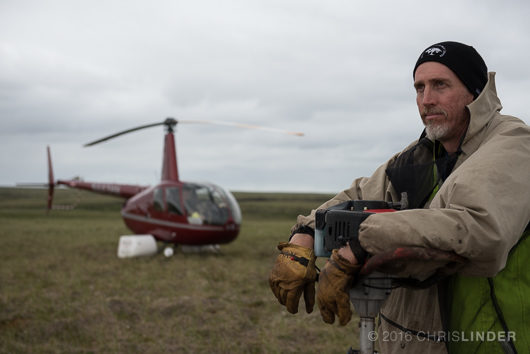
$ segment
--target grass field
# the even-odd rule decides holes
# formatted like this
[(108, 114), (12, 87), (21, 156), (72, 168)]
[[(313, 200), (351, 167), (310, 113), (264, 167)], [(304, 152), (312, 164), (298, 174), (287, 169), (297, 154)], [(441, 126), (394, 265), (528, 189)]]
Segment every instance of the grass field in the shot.
[(56, 190), (55, 203), (69, 204), (80, 196), (81, 202), (74, 211), (54, 210), (47, 216), (44, 209), (46, 190), (0, 188), (0, 353), (32, 352), (108, 353), (344, 353), (358, 342), (358, 319), (354, 318), (346, 327), (327, 325), (322, 321), (317, 306), (312, 314), (306, 314), (301, 303), (298, 315), (291, 315), (277, 302), (268, 286), (268, 274), (277, 254), (276, 244), (288, 237), (289, 230), (298, 214), (304, 214), (330, 197), (326, 195), (248, 193), (235, 193), (243, 213), (243, 225), (240, 235), (233, 243), (222, 246), (219, 254), (193, 254), (176, 251), (174, 257), (166, 258), (160, 253), (153, 257), (126, 259), (117, 258), (118, 236), (131, 233), (125, 228), (119, 213), (122, 199), (69, 190)]

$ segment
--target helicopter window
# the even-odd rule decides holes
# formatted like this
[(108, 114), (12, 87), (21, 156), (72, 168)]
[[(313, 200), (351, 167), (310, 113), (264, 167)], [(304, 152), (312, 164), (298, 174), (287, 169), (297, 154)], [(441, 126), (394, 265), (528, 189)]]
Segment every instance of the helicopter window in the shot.
[(153, 200), (154, 210), (157, 211), (164, 211), (163, 188), (158, 188), (154, 190), (153, 195)]
[(168, 211), (171, 213), (182, 215), (183, 213), (182, 204), (181, 206), (179, 188), (177, 187), (169, 187), (167, 188), (166, 189), (166, 198), (168, 206)]
[(198, 185), (186, 185), (184, 188), (184, 201), (189, 223), (200, 223), (216, 225), (222, 225), (227, 222), (229, 213), (227, 204), (222, 194), (218, 191), (210, 186)]
[(223, 188), (219, 187), (221, 193), (225, 195), (227, 200), (229, 204), (230, 210), (231, 210), (233, 219), (236, 224), (241, 224), (242, 220), (242, 216), (240, 208), (235, 198), (230, 191), (222, 189)]
[(237, 224), (241, 224), (242, 217), (240, 209), (238, 204), (235, 198), (229, 191), (224, 189), (220, 186), (212, 185), (211, 188), (214, 199), (220, 201), (216, 203), (221, 207), (221, 208), (227, 212), (230, 210), (234, 221)]
[(214, 203), (219, 206), (223, 206), (226, 203), (223, 197), (219, 191), (217, 190), (212, 189), (211, 192), (211, 196)]

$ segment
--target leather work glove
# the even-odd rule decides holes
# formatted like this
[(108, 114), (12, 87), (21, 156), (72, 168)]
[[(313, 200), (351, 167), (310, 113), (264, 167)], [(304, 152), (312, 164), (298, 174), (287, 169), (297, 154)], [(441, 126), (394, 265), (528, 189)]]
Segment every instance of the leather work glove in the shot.
[(361, 265), (354, 265), (338, 254), (338, 250), (334, 249), (331, 257), (321, 271), (319, 277), (319, 284), (317, 292), (317, 302), (324, 322), (333, 324), (335, 319), (335, 315), (338, 316), (340, 325), (344, 326), (350, 321), (352, 314), (350, 306), (349, 290), (352, 285), (355, 276), (361, 268)]
[(274, 294), (280, 303), (285, 306), (290, 313), (294, 314), (298, 312), (299, 299), (303, 293), (307, 313), (311, 313), (313, 309), (315, 301), (315, 289), (316, 273), (315, 262), (316, 258), (312, 249), (285, 242), (280, 242), (277, 248), (282, 252), (278, 256), (269, 277), (269, 284)]

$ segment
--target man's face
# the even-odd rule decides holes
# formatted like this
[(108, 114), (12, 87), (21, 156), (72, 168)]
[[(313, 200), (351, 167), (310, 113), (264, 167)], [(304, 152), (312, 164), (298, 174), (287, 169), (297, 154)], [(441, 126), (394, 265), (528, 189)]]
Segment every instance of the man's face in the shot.
[(426, 128), (428, 138), (439, 140), (445, 147), (446, 143), (457, 144), (464, 133), (467, 127), (469, 120), (469, 113), (466, 106), (474, 100), (473, 96), (467, 89), (454, 72), (444, 65), (437, 62), (425, 62), (416, 68), (414, 84), (417, 94), (417, 104), (421, 118)]

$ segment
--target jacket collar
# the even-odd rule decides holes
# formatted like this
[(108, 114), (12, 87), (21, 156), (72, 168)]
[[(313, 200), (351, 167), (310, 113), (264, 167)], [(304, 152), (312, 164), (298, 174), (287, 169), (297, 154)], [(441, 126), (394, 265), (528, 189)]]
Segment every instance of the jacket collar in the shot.
[(470, 121), (465, 138), (464, 137), (463, 146), (490, 122), (494, 115), (502, 109), (501, 103), (497, 95), (495, 83), (495, 72), (488, 72), (488, 80), (481, 94), (472, 102), (467, 106), (470, 113)]

